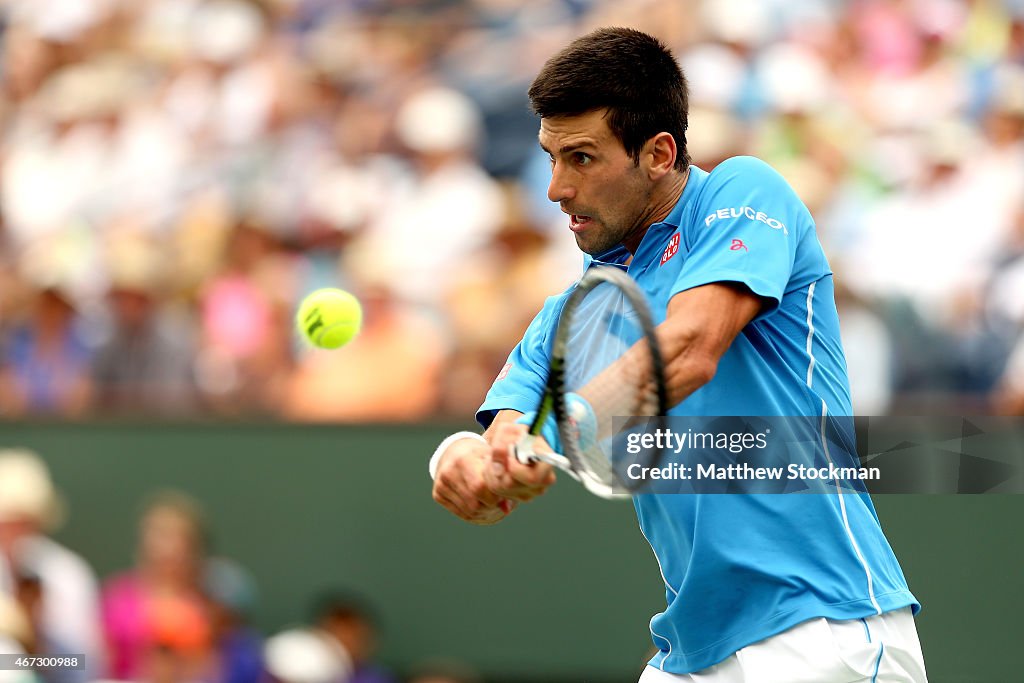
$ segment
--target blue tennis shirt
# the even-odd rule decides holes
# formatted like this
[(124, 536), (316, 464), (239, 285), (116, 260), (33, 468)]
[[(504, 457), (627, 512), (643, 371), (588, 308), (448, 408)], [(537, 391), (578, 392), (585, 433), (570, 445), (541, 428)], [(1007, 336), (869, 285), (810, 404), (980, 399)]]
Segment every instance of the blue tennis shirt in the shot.
[[(650, 621), (652, 639), (658, 651), (649, 664), (670, 673), (692, 673), (714, 665), (740, 649), (812, 618), (856, 619), (909, 606), (919, 610), (866, 493), (781, 495), (726, 494), (636, 495), (633, 500), (641, 529), (654, 550), (666, 589), (667, 607)], [(667, 218), (649, 228), (626, 270), (648, 297), (656, 323), (664, 320), (670, 297), (685, 290), (716, 282), (741, 283), (768, 302), (760, 314), (743, 329), (720, 360), (714, 379), (669, 411), (679, 416), (850, 416), (852, 411), (830, 267), (820, 245), (810, 213), (783, 178), (768, 165), (748, 156), (723, 161), (711, 174), (693, 166), (683, 194)], [(543, 393), (554, 330), (568, 291), (546, 301), (485, 398), (476, 418), (486, 427), (499, 410), (534, 411)], [(584, 264), (623, 264), (630, 254), (621, 247)]]

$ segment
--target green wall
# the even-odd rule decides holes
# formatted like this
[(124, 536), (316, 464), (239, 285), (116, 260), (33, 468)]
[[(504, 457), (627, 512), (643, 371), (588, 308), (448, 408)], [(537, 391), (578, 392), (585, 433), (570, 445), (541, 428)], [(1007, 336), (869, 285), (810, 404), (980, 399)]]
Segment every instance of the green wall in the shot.
[[(648, 647), (647, 622), (664, 600), (657, 565), (637, 527), (631, 504), (600, 501), (567, 481), (499, 526), (480, 528), (459, 522), (431, 501), (425, 460), (450, 427), (443, 426), (318, 427), (266, 425), (0, 425), (0, 446), (30, 446), (47, 458), (71, 512), (58, 538), (84, 555), (103, 577), (131, 564), (136, 514), (147, 492), (173, 486), (198, 497), (209, 510), (216, 552), (239, 560), (255, 574), (262, 594), (255, 621), (266, 632), (305, 619), (313, 595), (337, 585), (358, 589), (378, 603), (386, 628), (382, 658), (399, 668), (423, 656), (450, 655), (469, 660), (498, 680), (634, 681)], [(917, 620), (932, 681), (1021, 681), (1016, 649), (1024, 635), (1019, 619), (1024, 610), (1024, 496), (886, 496), (875, 496), (879, 515), (914, 591), (926, 606)]]

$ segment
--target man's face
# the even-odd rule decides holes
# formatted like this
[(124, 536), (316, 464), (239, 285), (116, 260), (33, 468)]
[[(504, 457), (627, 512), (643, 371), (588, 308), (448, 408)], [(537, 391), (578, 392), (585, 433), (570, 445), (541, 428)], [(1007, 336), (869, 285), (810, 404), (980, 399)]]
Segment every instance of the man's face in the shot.
[(37, 534), (39, 530), (38, 525), (27, 515), (12, 515), (0, 520), (0, 561), (4, 554), (13, 555), (15, 547), (22, 539)]
[(570, 216), (569, 225), (581, 250), (593, 256), (624, 242), (628, 244), (636, 238), (636, 233), (647, 227), (653, 185), (646, 170), (642, 153), (639, 167), (609, 128), (605, 119), (608, 110), (600, 109), (580, 115), (541, 119), (539, 142), (552, 159), (552, 177), (548, 192), (549, 199), (560, 204), (561, 210)]

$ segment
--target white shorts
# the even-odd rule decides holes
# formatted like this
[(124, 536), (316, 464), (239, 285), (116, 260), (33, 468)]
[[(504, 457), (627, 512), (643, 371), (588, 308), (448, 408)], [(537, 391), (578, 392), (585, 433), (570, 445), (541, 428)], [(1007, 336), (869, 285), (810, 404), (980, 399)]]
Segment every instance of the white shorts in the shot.
[(862, 619), (839, 621), (817, 618), (799, 624), (779, 634), (741, 649), (719, 664), (691, 674), (670, 674), (648, 666), (640, 677), (639, 683), (927, 683), (923, 657), (911, 609), (906, 608)]

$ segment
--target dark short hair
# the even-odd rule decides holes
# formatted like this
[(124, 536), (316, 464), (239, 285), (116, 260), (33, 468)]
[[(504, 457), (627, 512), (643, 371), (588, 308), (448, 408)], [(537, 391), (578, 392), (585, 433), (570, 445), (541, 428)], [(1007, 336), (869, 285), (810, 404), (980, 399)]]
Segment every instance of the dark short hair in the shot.
[(602, 108), (610, 110), (607, 119), (610, 130), (622, 143), (627, 153), (638, 163), (641, 149), (650, 138), (661, 132), (668, 132), (675, 139), (678, 151), (675, 167), (682, 172), (689, 164), (685, 133), (688, 120), (688, 91), (685, 77), (669, 49), (653, 36), (633, 29), (616, 27), (598, 29), (578, 39), (547, 61), (528, 91), (533, 111), (542, 118), (579, 115)]
[(361, 621), (375, 627), (380, 623), (376, 611), (367, 598), (359, 593), (344, 589), (336, 589), (318, 595), (314, 601), (312, 612), (314, 621), (321, 622), (328, 620)]

